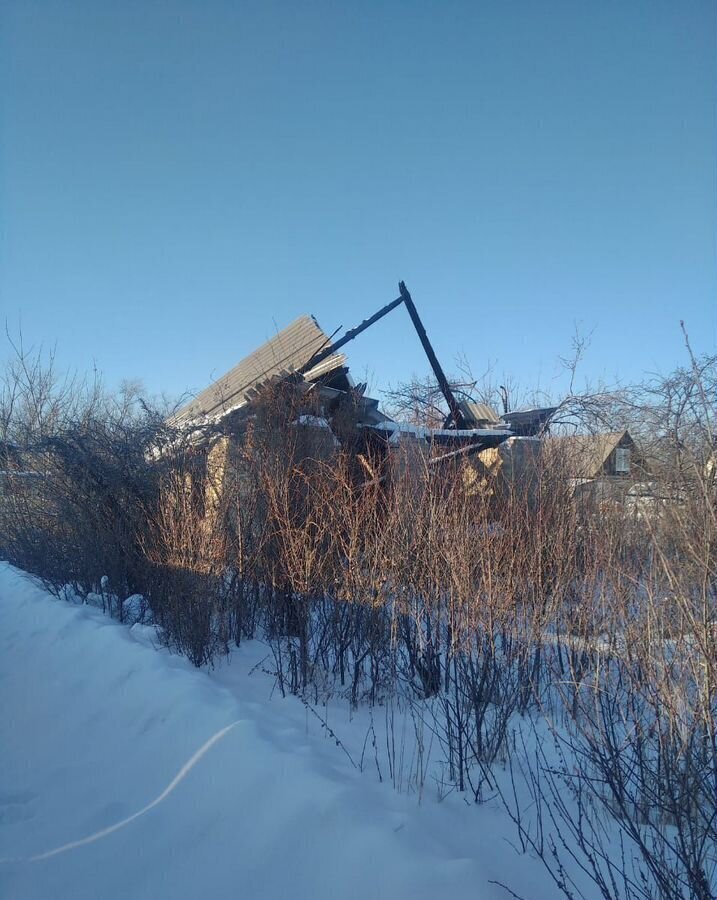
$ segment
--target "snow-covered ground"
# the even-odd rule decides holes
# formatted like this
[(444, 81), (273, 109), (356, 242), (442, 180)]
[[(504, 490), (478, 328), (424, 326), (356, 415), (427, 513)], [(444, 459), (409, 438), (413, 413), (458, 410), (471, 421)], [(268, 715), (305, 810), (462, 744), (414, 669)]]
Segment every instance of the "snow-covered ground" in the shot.
[[(126, 628), (93, 608), (57, 601), (4, 563), (0, 563), (0, 896), (5, 900), (81, 900), (269, 898), (431, 898), (505, 898), (510, 895), (491, 881), (502, 881), (527, 900), (547, 900), (558, 895), (539, 862), (514, 850), (512, 825), (497, 804), (473, 805), (454, 792), (439, 802), (440, 788), (428, 779), (421, 800), (415, 791), (393, 789), (388, 770), (388, 753), (380, 726), (377, 751), (372, 749), (369, 712), (351, 714), (348, 705), (316, 709), (340, 742), (327, 731), (319, 717), (295, 698), (282, 698), (260, 664), (268, 650), (258, 641), (234, 651), (230, 661), (212, 672), (194, 670), (187, 661), (150, 646), (147, 627)], [(409, 783), (412, 761), (393, 755), (394, 781)], [(407, 726), (405, 717), (394, 729), (399, 744)]]

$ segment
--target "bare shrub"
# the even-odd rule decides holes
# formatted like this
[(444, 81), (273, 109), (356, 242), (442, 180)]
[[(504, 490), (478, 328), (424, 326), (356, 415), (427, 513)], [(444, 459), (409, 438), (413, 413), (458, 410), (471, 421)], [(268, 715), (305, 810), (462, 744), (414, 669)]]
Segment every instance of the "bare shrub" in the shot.
[[(592, 495), (575, 496), (569, 461), (558, 454), (536, 454), (525, 474), (478, 472), (481, 464), (411, 440), (389, 451), (371, 443), (359, 427), (350, 397), (329, 410), (299, 380), (267, 384), (247, 408), (215, 424), (183, 431), (169, 426), (162, 415), (124, 397), (115, 403), (90, 391), (83, 406), (25, 360), (16, 371), (3, 405), (5, 488), (0, 506), (2, 553), (60, 593), (69, 582), (82, 595), (102, 588), (112, 613), (121, 619), (127, 594), (143, 593), (167, 645), (201, 667), (257, 633), (271, 645), (279, 688), (310, 702), (338, 693), (350, 704), (404, 704), (433, 735), (450, 783), (478, 803), (498, 794), (515, 822), (522, 846), (540, 855), (564, 897), (581, 897), (585, 880), (605, 898), (712, 897), (717, 873), (717, 572), (717, 527), (713, 417), (714, 360), (691, 358), (691, 367), (618, 396), (571, 399), (564, 418), (595, 425), (619, 409), (633, 417), (655, 453), (647, 496), (634, 503)], [(395, 749), (387, 735), (388, 771), (393, 783), (401, 783)]]

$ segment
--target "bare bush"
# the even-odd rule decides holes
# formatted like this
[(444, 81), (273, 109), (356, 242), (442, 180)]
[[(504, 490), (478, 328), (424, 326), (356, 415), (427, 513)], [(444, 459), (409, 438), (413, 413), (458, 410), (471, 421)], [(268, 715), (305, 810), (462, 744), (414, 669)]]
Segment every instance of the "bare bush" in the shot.
[[(610, 409), (639, 417), (656, 453), (650, 496), (631, 506), (622, 499), (575, 496), (569, 461), (558, 453), (534, 455), (524, 473), (475, 473), (482, 463), (408, 441), (390, 452), (368, 441), (349, 398), (328, 413), (299, 382), (267, 384), (248, 409), (215, 424), (182, 431), (142, 403), (89, 396), (81, 408), (49, 378), (30, 391), (24, 385), (38, 377), (28, 362), (17, 370), (4, 407), (6, 487), (0, 504), (2, 553), (60, 594), (69, 583), (82, 596), (101, 589), (111, 613), (122, 619), (124, 596), (143, 594), (166, 645), (202, 666), (257, 632), (271, 645), (279, 688), (310, 701), (337, 694), (353, 705), (404, 702), (435, 738), (448, 780), (477, 803), (498, 795), (514, 820), (522, 845), (541, 856), (563, 896), (583, 897), (585, 880), (605, 898), (712, 897), (717, 876), (717, 593), (717, 533), (712, 421), (714, 360), (692, 360), (689, 368), (634, 391), (562, 409), (595, 424)], [(389, 750), (389, 770), (395, 783), (397, 759)]]

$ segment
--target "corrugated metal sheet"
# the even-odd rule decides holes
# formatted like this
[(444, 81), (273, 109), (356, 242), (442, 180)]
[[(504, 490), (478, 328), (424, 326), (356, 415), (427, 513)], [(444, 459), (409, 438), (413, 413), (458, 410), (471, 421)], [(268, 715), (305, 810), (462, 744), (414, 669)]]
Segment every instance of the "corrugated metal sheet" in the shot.
[(499, 417), (493, 409), (485, 404), (472, 401), (460, 401), (459, 406), (461, 412), (468, 422), (496, 424), (500, 421)]
[[(248, 399), (247, 395), (269, 379), (294, 373), (306, 365), (317, 352), (328, 345), (329, 339), (312, 316), (303, 315), (240, 362), (236, 366), (203, 391), (175, 415), (172, 421), (179, 424), (220, 416), (242, 405)], [(346, 361), (345, 355), (336, 352), (304, 375), (309, 380), (313, 380), (344, 365)]]

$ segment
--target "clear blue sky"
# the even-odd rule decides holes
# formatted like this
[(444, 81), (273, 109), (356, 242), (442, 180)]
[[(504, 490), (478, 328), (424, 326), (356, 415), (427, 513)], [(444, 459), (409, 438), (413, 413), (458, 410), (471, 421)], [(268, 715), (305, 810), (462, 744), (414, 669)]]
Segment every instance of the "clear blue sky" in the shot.
[[(555, 387), (556, 357), (568, 352), (575, 321), (593, 336), (582, 374), (629, 379), (684, 360), (678, 319), (685, 318), (697, 351), (714, 352), (717, 339), (717, 4), (712, 0), (389, 2), (43, 2), (3, 0), (0, 16), (0, 310), (14, 331), (21, 321), (26, 342), (57, 345), (60, 364), (104, 370), (110, 384), (141, 377), (149, 392), (197, 390), (302, 312), (312, 312), (326, 331), (352, 326), (397, 295), (397, 280), (406, 280), (445, 368), (463, 351), (478, 374), (490, 361), (528, 386)], [(375, 388), (428, 368), (404, 310), (398, 310), (348, 348), (355, 375), (370, 373)]]

